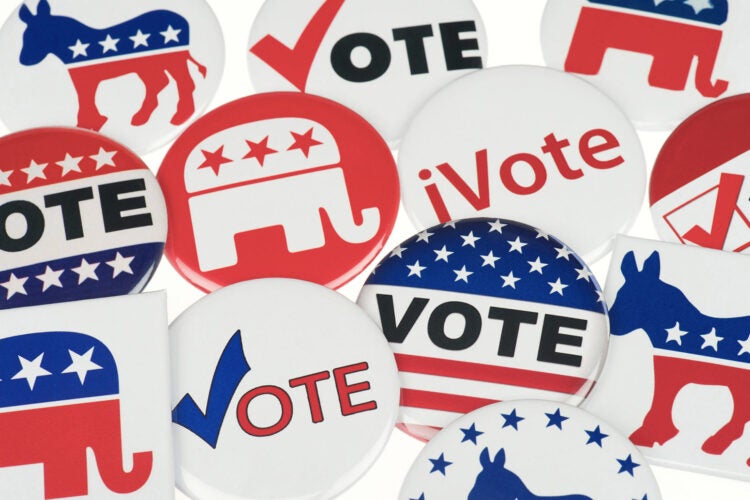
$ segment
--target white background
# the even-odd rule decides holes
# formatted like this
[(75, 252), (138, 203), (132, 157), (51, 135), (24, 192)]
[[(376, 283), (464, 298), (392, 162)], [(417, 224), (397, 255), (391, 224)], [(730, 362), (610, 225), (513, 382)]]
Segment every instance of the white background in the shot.
[[(490, 44), (489, 66), (505, 64), (544, 64), (538, 35), (545, 0), (474, 0), (484, 19)], [(246, 67), (246, 46), (252, 20), (262, 2), (258, 0), (208, 0), (214, 8), (225, 31), (227, 46), (227, 63), (223, 82), (212, 108), (252, 92)], [(396, 430), (388, 446), (372, 470), (358, 483), (340, 498), (350, 500), (381, 500), (395, 499), (403, 479), (411, 463), (421, 448), (421, 443)], [(696, 499), (744, 500), (750, 497), (750, 484), (735, 481), (655, 467), (665, 500), (689, 500)], [(165, 260), (148, 290), (168, 289), (169, 294), (169, 317), (173, 318), (203, 295), (178, 276)], [(651, 166), (667, 134), (655, 132), (641, 133), (649, 166)], [(630, 234), (650, 238), (657, 237), (646, 205)], [(394, 234), (389, 243), (390, 247), (411, 236), (414, 230), (405, 214), (401, 213)], [(364, 274), (340, 291), (354, 301), (366, 276)], [(145, 156), (145, 160), (153, 170), (157, 170), (166, 149)], [(592, 266), (601, 283), (606, 277), (608, 258)], [(0, 4), (0, 17), (6, 18), (15, 7), (11, 0), (3, 0)], [(186, 498), (178, 493), (179, 500)], [(745, 60), (736, 64), (746, 64)]]

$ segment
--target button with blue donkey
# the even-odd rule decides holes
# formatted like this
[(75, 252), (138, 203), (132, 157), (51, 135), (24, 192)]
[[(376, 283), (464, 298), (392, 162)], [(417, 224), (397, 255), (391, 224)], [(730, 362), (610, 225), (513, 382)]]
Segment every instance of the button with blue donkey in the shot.
[(535, 500), (659, 500), (661, 496), (655, 479), (646, 461), (633, 444), (613, 428), (590, 414), (578, 408), (540, 400), (528, 400), (493, 404), (461, 418), (439, 433), (420, 453), (408, 474), (398, 500)]
[(26, 0), (10, 17), (0, 31), (0, 66), (3, 70), (0, 86), (0, 118), (12, 131), (42, 126), (75, 126), (101, 132), (122, 142), (140, 153), (153, 150), (175, 137), (185, 125), (208, 105), (218, 87), (224, 64), (224, 46), (222, 32), (214, 13), (205, 0), (99, 0), (92, 2), (57, 0)]
[(334, 498), (354, 483), (374, 463), (392, 433), (398, 408), (398, 375), (393, 356), (380, 331), (361, 309), (338, 293), (313, 283), (284, 279), (262, 279), (235, 284), (208, 295), (181, 315), (170, 327), (173, 374), (172, 420), (176, 455), (176, 478), (178, 487), (191, 498), (211, 500), (306, 500)]
[(142, 291), (155, 271), (163, 252), (167, 229), (166, 206), (156, 178), (137, 156), (121, 145), (96, 133), (78, 129), (48, 128), (15, 133), (0, 139), (0, 275), (0, 309), (134, 293)]
[(376, 268), (363, 287), (358, 302), (381, 327), (395, 354), (402, 385), (399, 428), (419, 439), (428, 440), (440, 429), (462, 415), (494, 402), (523, 399), (545, 399), (580, 405), (591, 389), (602, 367), (608, 344), (607, 312), (598, 283), (584, 262), (564, 243), (543, 231), (512, 221), (480, 218), (457, 221), (428, 229), (399, 245)]

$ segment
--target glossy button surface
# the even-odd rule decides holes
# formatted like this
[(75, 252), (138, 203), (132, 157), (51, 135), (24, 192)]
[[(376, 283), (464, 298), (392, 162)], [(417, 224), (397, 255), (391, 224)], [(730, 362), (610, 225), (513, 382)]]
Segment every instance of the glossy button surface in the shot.
[(459, 416), (491, 403), (503, 400), (537, 398), (580, 404), (591, 389), (602, 367), (607, 347), (608, 334), (606, 310), (598, 284), (586, 265), (565, 244), (541, 231), (515, 222), (493, 219), (468, 219), (430, 228), (399, 245), (380, 264), (363, 287), (358, 302), (380, 326), (395, 353), (400, 372), (402, 386), (399, 428), (424, 441)]
[(30, 130), (0, 138), (0, 309), (132, 293), (143, 290), (153, 274), (162, 256), (167, 230), (166, 210), (162, 193), (154, 176), (136, 155), (121, 145), (96, 133), (76, 129), (48, 128)]

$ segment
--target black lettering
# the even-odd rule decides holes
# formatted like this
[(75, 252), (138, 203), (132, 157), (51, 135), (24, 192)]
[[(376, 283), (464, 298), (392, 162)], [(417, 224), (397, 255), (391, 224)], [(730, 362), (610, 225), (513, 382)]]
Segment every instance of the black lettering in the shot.
[(84, 237), (83, 224), (80, 205), (82, 201), (94, 199), (93, 189), (89, 187), (85, 188), (44, 196), (45, 207), (50, 208), (59, 206), (61, 210), (65, 234), (68, 241)]
[(498, 351), (499, 356), (514, 358), (521, 324), (535, 325), (538, 320), (538, 314), (531, 312), (519, 310), (491, 307), (488, 316), (491, 319), (499, 320), (503, 321), (502, 329)]
[(146, 185), (144, 179), (133, 179), (99, 186), (99, 193), (102, 210), (105, 231), (108, 233), (141, 227), (145, 227), (153, 225), (152, 215), (148, 213), (126, 216), (122, 214), (128, 211), (147, 208), (145, 196), (123, 198), (119, 195), (146, 191)]
[[(376, 35), (368, 33), (356, 33), (345, 37), (338, 41), (334, 46), (331, 53), (331, 63), (334, 70), (340, 77), (348, 81), (359, 83), (371, 81), (380, 77), (390, 68), (391, 58), (390, 50), (386, 42)], [(371, 59), (368, 65), (364, 67), (359, 67), (354, 64), (351, 58), (352, 51), (358, 47), (363, 47), (369, 51)]]
[(411, 75), (424, 74), (429, 72), (428, 62), (425, 48), (424, 39), (433, 36), (433, 30), (431, 25), (422, 25), (393, 29), (393, 36), (395, 41), (405, 41), (406, 50), (410, 69)]
[(583, 337), (565, 334), (559, 332), (562, 327), (585, 331), (587, 327), (587, 321), (579, 319), (572, 318), (553, 315), (547, 315), (544, 321), (538, 355), (538, 361), (558, 364), (575, 367), (580, 367), (582, 363), (582, 356), (562, 353), (557, 352), (557, 345), (563, 345), (581, 347), (583, 342)]
[(409, 305), (401, 320), (397, 324), (395, 316), (395, 311), (393, 297), (389, 295), (377, 294), (376, 296), (381, 323), (381, 327), (387, 340), (395, 343), (402, 344), (405, 340), (428, 303), (430, 299), (418, 298), (414, 298)]
[[(438, 347), (446, 350), (457, 351), (464, 350), (469, 348), (476, 343), (481, 332), (482, 323), (482, 319), (479, 311), (472, 306), (468, 304), (460, 302), (448, 302), (437, 306), (429, 318), (428, 325), (428, 334), (433, 343)], [(455, 339), (447, 336), (445, 330), (445, 324), (448, 317), (453, 314), (460, 314), (464, 319), (464, 329), (461, 335)]]
[[(44, 232), (45, 226), (44, 216), (41, 210), (35, 205), (27, 201), (19, 200), (6, 203), (0, 207), (0, 250), (8, 252), (19, 252), (24, 251), (34, 246), (41, 238)], [(12, 238), (7, 231), (7, 219), (14, 214), (19, 214), (24, 217), (26, 224), (26, 231), (24, 235), (18, 238)]]
[(464, 52), (469, 51), (474, 51), (479, 49), (479, 44), (476, 38), (461, 39), (460, 34), (466, 32), (476, 32), (476, 25), (474, 21), (460, 21), (462, 22), (440, 23), (440, 29), (447, 69), (450, 71), (454, 70), (475, 69), (481, 69), (483, 65), (481, 57), (477, 56), (468, 57), (464, 56)]

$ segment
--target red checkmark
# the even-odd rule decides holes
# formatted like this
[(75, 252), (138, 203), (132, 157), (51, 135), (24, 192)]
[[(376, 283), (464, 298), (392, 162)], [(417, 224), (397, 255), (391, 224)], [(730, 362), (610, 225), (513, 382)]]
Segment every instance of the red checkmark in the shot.
[(345, 0), (326, 0), (312, 18), (300, 36), (295, 46), (291, 49), (279, 41), (271, 35), (267, 35), (251, 48), (250, 52), (262, 60), (290, 82), (301, 91), (305, 91), (306, 86), (311, 67), (323, 39), (343, 4)]
[(741, 175), (733, 174), (722, 174), (720, 180), (711, 231), (709, 232), (699, 226), (695, 226), (683, 236), (684, 239), (700, 246), (716, 249), (723, 249), (735, 211), (738, 211), (737, 204), (745, 178)]

